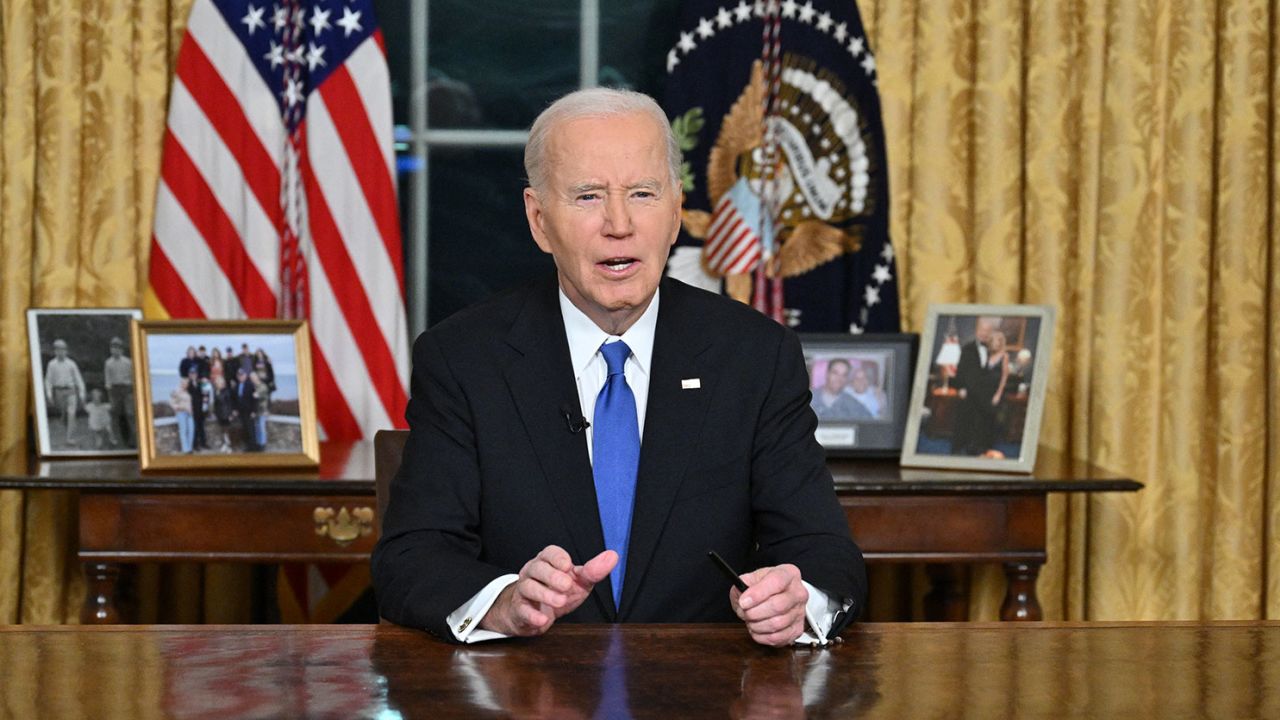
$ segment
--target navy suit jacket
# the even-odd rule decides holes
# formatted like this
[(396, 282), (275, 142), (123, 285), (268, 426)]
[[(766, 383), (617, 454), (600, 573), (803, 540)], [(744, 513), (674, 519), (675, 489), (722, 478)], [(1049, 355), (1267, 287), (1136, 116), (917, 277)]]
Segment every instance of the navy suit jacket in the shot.
[[(590, 598), (559, 622), (737, 622), (729, 603), (729, 583), (705, 556), (714, 549), (741, 572), (782, 563), (795, 563), (808, 583), (856, 604), (848, 616), (856, 616), (865, 598), (865, 568), (834, 492), (823, 449), (816, 441), (805, 365), (797, 335), (740, 303), (664, 278), (662, 284), (624, 590), (616, 609), (608, 579), (596, 585)], [(418, 337), (407, 414), (410, 429), (400, 470), (392, 482), (380, 540), (371, 558), (375, 591), (382, 617), (453, 640), (445, 617), (499, 575), (516, 572), (547, 545), (560, 545), (580, 564), (604, 550), (585, 432), (572, 432), (565, 411), (578, 418), (579, 401), (559, 304), (556, 278), (552, 276), (465, 310)], [(683, 380), (697, 378), (701, 387), (685, 389)]]

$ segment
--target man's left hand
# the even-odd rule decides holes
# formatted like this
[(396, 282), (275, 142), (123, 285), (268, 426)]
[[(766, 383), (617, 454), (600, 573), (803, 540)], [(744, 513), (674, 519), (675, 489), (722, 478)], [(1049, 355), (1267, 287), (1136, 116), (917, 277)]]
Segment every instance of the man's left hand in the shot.
[(761, 644), (771, 646), (785, 646), (795, 641), (805, 630), (805, 609), (809, 594), (803, 583), (799, 569), (795, 565), (785, 564), (760, 569), (741, 575), (742, 580), (750, 587), (746, 592), (740, 592), (735, 588), (730, 589), (730, 602), (735, 612), (746, 624), (752, 639)]

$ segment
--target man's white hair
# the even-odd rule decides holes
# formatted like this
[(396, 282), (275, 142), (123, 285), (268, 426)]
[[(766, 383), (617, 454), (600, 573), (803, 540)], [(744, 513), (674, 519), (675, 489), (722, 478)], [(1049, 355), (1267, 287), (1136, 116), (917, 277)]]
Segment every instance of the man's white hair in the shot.
[(524, 162), (529, 185), (536, 192), (542, 192), (548, 180), (547, 145), (551, 132), (561, 123), (583, 118), (595, 118), (637, 114), (647, 114), (662, 131), (665, 139), (669, 181), (673, 189), (678, 183), (681, 155), (677, 142), (666, 115), (656, 101), (647, 95), (630, 90), (596, 87), (572, 92), (555, 101), (536, 118), (530, 129), (528, 142), (525, 149)]

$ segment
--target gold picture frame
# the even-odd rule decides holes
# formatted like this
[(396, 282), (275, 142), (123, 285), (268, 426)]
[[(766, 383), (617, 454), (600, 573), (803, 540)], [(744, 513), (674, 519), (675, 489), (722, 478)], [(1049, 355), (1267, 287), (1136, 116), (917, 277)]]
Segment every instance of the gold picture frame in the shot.
[(319, 467), (319, 449), (308, 324), (302, 320), (198, 320), (136, 321), (132, 323), (140, 466), (142, 470), (202, 470), (247, 468), (286, 469)]
[(946, 304), (929, 306), (919, 351), (901, 460), (902, 466), (1026, 473), (1033, 472), (1050, 368), (1056, 311), (1051, 305), (1023, 305)]

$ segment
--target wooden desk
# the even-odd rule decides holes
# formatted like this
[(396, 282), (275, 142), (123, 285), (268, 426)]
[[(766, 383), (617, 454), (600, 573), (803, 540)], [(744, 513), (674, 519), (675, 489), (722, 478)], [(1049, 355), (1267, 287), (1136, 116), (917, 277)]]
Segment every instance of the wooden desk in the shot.
[[(28, 474), (0, 476), (0, 488), (78, 490), (79, 498), (80, 558), (85, 564), (90, 591), (81, 617), (85, 623), (112, 623), (121, 620), (116, 600), (120, 564), (147, 561), (255, 562), (366, 562), (376, 540), (372, 443), (324, 443), (319, 473), (301, 474), (246, 472), (234, 475), (139, 475), (136, 460), (32, 462)], [(967, 603), (947, 570), (951, 563), (1000, 562), (1010, 580), (1002, 612), (1003, 619), (1039, 620), (1042, 616), (1035, 594), (1035, 580), (1046, 557), (1045, 515), (1047, 495), (1052, 492), (1134, 491), (1142, 485), (1089, 467), (1075, 467), (1051, 450), (1041, 449), (1035, 475), (1022, 476), (899, 468), (894, 460), (830, 460), (838, 495), (859, 544), (870, 562), (928, 562), (934, 587), (929, 606), (931, 619), (967, 620)]]
[(1280, 622), (1210, 624), (865, 624), (846, 631), (844, 643), (829, 650), (768, 649), (752, 644), (741, 628), (730, 626), (558, 626), (542, 638), (466, 646), (448, 646), (422, 633), (390, 625), (46, 628), (18, 626), (0, 629), (0, 707), (16, 718), (290, 717), (449, 718), (496, 717), (586, 718), (821, 717), (898, 718), (1069, 718), (1280, 717)]

